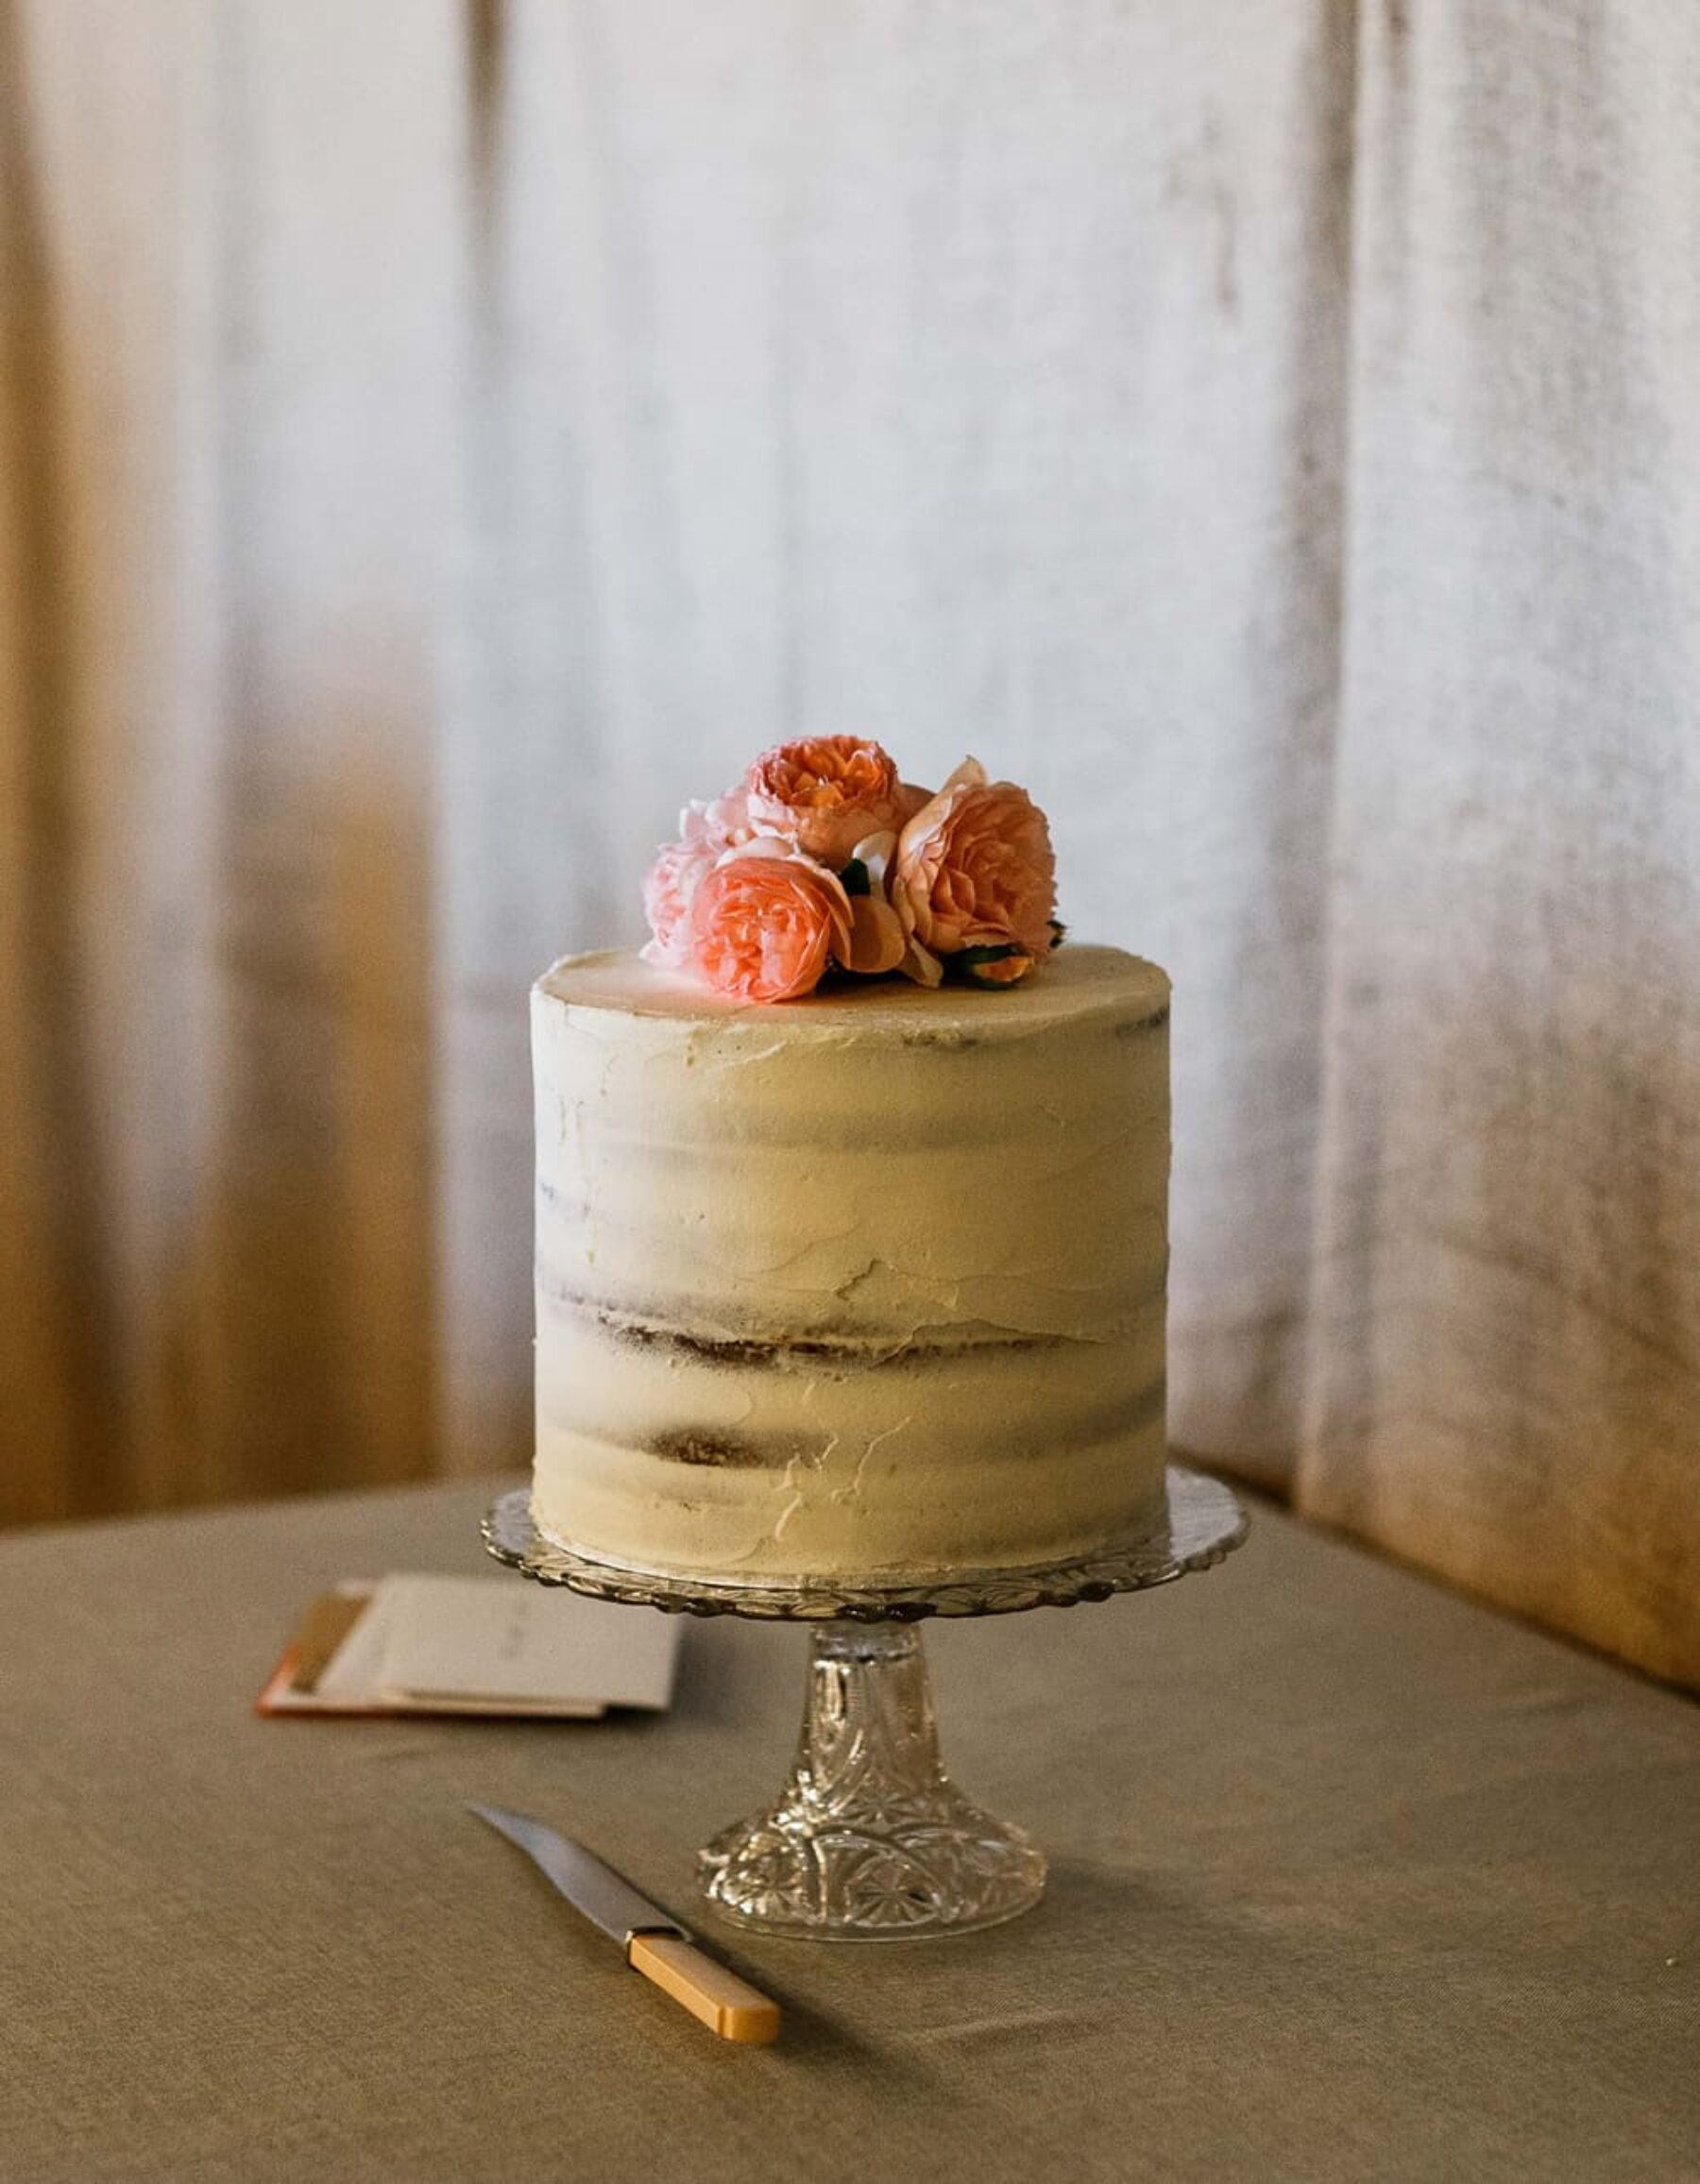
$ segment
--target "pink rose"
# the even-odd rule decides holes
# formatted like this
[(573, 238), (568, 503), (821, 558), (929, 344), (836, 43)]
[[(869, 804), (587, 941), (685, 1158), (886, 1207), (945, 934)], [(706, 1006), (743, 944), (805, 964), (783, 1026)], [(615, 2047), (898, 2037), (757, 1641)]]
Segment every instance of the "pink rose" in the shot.
[(694, 966), (715, 990), (747, 1003), (776, 1003), (811, 992), (833, 957), (847, 963), (851, 953), (852, 912), (849, 899), (835, 874), (772, 838), (758, 838), (723, 855), (696, 887), (689, 910)]
[(912, 793), (899, 781), (893, 760), (877, 743), (847, 735), (796, 740), (773, 748), (754, 761), (746, 776), (749, 816), (756, 826), (785, 836), (835, 872), (841, 871), (862, 838), (901, 825), (912, 808)]
[(1023, 789), (1009, 782), (989, 783), (978, 762), (968, 759), (902, 829), (893, 861), (892, 893), (906, 929), (923, 950), (950, 956), (968, 946), (1012, 945), (1020, 952), (1001, 967), (982, 966), (979, 975), (1010, 984), (1053, 946), (1056, 900), (1054, 857), (1046, 818)]

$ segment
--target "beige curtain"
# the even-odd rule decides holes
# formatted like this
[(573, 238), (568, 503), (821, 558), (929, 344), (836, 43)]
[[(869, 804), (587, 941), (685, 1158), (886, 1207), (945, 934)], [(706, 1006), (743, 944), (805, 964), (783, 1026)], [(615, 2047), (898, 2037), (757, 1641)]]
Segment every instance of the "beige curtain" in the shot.
[(634, 933), (637, 872), (680, 800), (782, 733), (858, 725), (937, 773), (970, 748), (1030, 783), (1055, 817), (1071, 923), (1160, 957), (1177, 976), (1172, 1394), (1176, 1437), (1412, 1559), (1663, 1673), (1700, 1683), (1700, 15), (1673, 0), (1000, 0), (971, 9), (740, 0), (0, 0), (0, 1515), (10, 1519), (496, 1467), (525, 1457), (529, 1401), (526, 978), (560, 949)]

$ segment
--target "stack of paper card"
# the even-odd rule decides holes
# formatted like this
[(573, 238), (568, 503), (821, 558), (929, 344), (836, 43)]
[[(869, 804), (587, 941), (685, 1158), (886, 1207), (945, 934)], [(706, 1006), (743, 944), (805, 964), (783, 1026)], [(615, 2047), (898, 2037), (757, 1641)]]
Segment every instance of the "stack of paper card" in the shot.
[(672, 1617), (601, 1603), (517, 1578), (397, 1574), (369, 1584), (350, 1583), (315, 1601), (258, 1701), (262, 1714), (369, 1714), (425, 1713), (595, 1718), (613, 1706), (665, 1709), (670, 1701), (679, 1629)]

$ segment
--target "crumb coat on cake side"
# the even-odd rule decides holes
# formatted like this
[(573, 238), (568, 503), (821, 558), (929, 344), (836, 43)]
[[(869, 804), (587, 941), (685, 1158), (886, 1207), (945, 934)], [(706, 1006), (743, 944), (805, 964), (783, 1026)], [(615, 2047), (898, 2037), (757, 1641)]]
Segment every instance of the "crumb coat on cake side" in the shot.
[(1097, 1545), (1135, 1525), (1163, 1486), (1168, 1109), (1166, 975), (1114, 949), (1070, 944), (1028, 983), (1001, 992), (887, 986), (740, 1007), (620, 951), (567, 958), (536, 983), (532, 999), (537, 1161), (536, 1522), (583, 1551), (634, 1566), (749, 1581), (909, 1575), (1042, 1562)]

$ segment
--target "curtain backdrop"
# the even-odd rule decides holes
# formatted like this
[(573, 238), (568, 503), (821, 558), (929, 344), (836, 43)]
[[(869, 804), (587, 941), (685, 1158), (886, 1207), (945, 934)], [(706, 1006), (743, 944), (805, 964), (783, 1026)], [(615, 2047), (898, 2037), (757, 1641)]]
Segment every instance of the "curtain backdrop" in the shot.
[(908, 0), (0, 0), (0, 1519), (507, 1466), (530, 1445), (528, 978), (556, 953), (638, 933), (637, 875), (677, 807), (785, 734), (858, 728), (936, 776), (972, 749), (1051, 810), (1070, 923), (1163, 959), (1176, 977), (1171, 1389), (1174, 1437), (1402, 1555), (1669, 1676), (1700, 1678), (1700, 10), (1670, 0), (1004, 0), (956, 11)]

